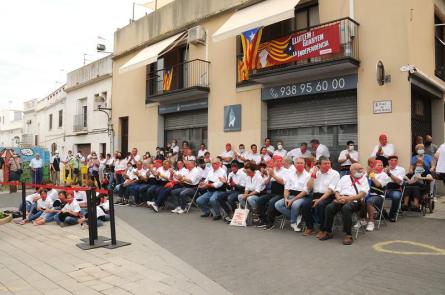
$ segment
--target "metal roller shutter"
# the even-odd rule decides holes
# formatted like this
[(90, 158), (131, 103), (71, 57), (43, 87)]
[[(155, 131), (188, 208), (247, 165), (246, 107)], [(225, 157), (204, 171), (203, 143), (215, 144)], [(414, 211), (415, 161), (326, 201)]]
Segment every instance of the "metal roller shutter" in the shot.
[(207, 109), (203, 110), (197, 110), (185, 112), (181, 112), (168, 114), (164, 115), (164, 130), (173, 130), (193, 128), (202, 127), (206, 127), (208, 124), (208, 114)]
[(268, 130), (306, 127), (357, 124), (357, 102), (355, 93), (347, 93), (311, 98), (299, 98), (271, 103), (268, 104)]

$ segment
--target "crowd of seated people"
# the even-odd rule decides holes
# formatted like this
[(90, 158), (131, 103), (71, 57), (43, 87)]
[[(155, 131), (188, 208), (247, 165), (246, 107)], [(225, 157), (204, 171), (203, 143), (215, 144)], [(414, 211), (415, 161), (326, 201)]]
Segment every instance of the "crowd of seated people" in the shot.
[[(164, 148), (157, 148), (153, 158), (148, 152), (141, 157), (135, 147), (125, 156), (119, 152), (97, 159), (94, 152), (85, 159), (98, 167), (91, 170), (91, 183), (105, 186), (119, 196), (117, 204), (140, 206), (150, 208), (156, 213), (167, 209), (176, 214), (187, 213), (193, 203), (200, 209), (202, 218), (222, 219), (228, 223), (237, 207), (250, 209), (254, 216), (253, 221), (256, 226), (267, 230), (275, 228), (275, 218), (280, 215), (289, 220), (291, 229), (296, 232), (303, 232), (304, 237), (315, 235), (321, 242), (333, 237), (333, 225), (336, 214), (340, 212), (343, 220), (344, 245), (352, 244), (352, 229), (361, 225), (368, 231), (374, 231), (376, 214), (382, 214), (391, 222), (396, 222), (399, 212), (407, 210), (419, 211), (423, 196), (429, 189), (435, 178), (445, 179), (445, 144), (438, 147), (432, 143), (431, 136), (416, 138), (410, 167), (406, 170), (398, 164), (398, 158), (394, 145), (388, 142), (387, 135), (381, 134), (369, 158), (366, 170), (359, 162), (359, 154), (353, 141), (348, 141), (336, 160), (332, 158), (328, 147), (315, 138), (287, 151), (282, 141), (278, 141), (275, 148), (267, 137), (262, 146), (251, 144), (249, 150), (241, 143), (236, 151), (229, 142), (219, 155), (211, 156), (203, 143), (194, 154), (187, 141), (179, 147), (175, 139)], [(32, 222), (37, 225), (52, 221), (62, 224), (84, 224), (87, 217), (85, 192), (75, 190), (75, 183), (70, 190), (53, 194), (49, 199), (47, 190), (41, 190), (27, 198), (26, 209), (30, 214), (25, 222)], [(388, 213), (383, 209), (384, 199), (392, 202)], [(100, 209), (101, 219), (106, 220), (106, 210)], [(353, 225), (353, 219), (359, 221)]]

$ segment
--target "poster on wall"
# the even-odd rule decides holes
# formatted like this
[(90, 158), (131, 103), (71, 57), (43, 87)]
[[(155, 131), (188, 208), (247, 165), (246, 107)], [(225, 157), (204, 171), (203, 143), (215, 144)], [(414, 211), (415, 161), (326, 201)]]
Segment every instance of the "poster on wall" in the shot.
[(224, 131), (227, 132), (237, 131), (241, 131), (241, 106), (239, 103), (238, 105), (234, 105), (224, 106)]
[(276, 65), (303, 60), (320, 56), (339, 53), (341, 49), (340, 42), (340, 32), (339, 23), (311, 30), (306, 32), (296, 33), (274, 40), (266, 42), (260, 44), (258, 51), (258, 59), (257, 68), (264, 68)]

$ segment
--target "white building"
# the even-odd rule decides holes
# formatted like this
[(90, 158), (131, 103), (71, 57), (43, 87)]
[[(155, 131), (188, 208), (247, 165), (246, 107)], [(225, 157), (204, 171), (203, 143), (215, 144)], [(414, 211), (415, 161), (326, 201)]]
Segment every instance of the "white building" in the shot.
[(111, 111), (99, 111), (99, 108), (111, 108), (112, 72), (112, 61), (111, 55), (84, 66), (67, 74), (67, 82), (65, 88), (66, 95), (65, 106), (64, 126), (65, 134), (65, 151), (71, 150), (75, 153), (80, 150), (85, 154), (95, 151), (98, 153), (109, 153), (113, 148), (112, 135), (111, 128), (109, 128), (107, 112), (111, 117)]
[(0, 147), (15, 147), (19, 146), (22, 140), (23, 128), (23, 111), (19, 110), (13, 110), (8, 109), (4, 110), (0, 110)]

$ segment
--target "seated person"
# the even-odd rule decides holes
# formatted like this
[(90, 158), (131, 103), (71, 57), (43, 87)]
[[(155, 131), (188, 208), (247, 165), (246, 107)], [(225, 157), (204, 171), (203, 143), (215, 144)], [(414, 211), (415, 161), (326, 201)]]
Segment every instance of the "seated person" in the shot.
[(59, 213), (60, 213), (62, 209), (66, 202), (66, 198), (67, 194), (65, 191), (61, 191), (58, 193), (58, 197), (56, 200), (52, 201), (48, 204), (48, 208), (32, 223), (35, 225), (42, 225), (46, 223), (54, 221), (54, 217)]
[(225, 190), (224, 185), (225, 181), (221, 181), (222, 179), (226, 179), (226, 173), (221, 166), (221, 161), (217, 158), (212, 161), (212, 169), (208, 173), (206, 178), (199, 186), (200, 189), (206, 190), (206, 192), (198, 198), (196, 202), (198, 206), (202, 211), (201, 217), (206, 217), (210, 216), (210, 207), (212, 208), (214, 213), (213, 220), (217, 220), (221, 219), (219, 198), (221, 194), (224, 194)]
[(25, 224), (29, 222), (32, 222), (41, 216), (46, 209), (49, 205), (50, 201), (47, 197), (47, 189), (40, 189), (39, 192), (39, 197), (33, 205), (30, 210), (30, 212), (27, 216), (26, 219), (21, 221), (20, 223), (21, 225)]
[(409, 202), (411, 199), (412, 210), (417, 212), (421, 211), (419, 202), (423, 199), (423, 195), (427, 190), (428, 182), (434, 181), (432, 175), (427, 172), (425, 168), (425, 163), (420, 159), (416, 160), (416, 165), (413, 174), (409, 174), (410, 177), (405, 176), (406, 185), (404, 192), (402, 210), (404, 211), (408, 210), (409, 206)]
[(305, 159), (301, 157), (296, 159), (295, 164), (296, 172), (289, 172), (287, 176), (284, 181), (284, 198), (275, 203), (275, 207), (277, 211), (278, 211), (290, 219), (290, 225), (293, 230), (297, 232), (301, 231), (297, 223), (297, 218), (299, 215), (301, 207), (304, 201), (304, 197), (308, 194), (307, 184), (311, 176), (305, 169)]
[(332, 229), (335, 215), (339, 212), (342, 211), (343, 227), (343, 231), (345, 232), (345, 236), (343, 240), (343, 245), (350, 245), (353, 243), (352, 234), (352, 216), (353, 212), (358, 212), (360, 209), (362, 201), (369, 191), (369, 184), (364, 172), (363, 167), (358, 163), (351, 164), (351, 173), (342, 177), (335, 188), (335, 200), (327, 206), (325, 212), (324, 230), (320, 235), (319, 240), (324, 241), (332, 238), (333, 236)]
[[(246, 184), (247, 176), (244, 171), (244, 168), (240, 168), (241, 164), (235, 161), (233, 161), (231, 165), (231, 170), (227, 178), (226, 186), (227, 190), (224, 194), (221, 194), (219, 199), (220, 205), (227, 215), (228, 215), (235, 210), (236, 203), (238, 202), (238, 194), (244, 193)], [(225, 219), (226, 222), (230, 222), (232, 220), (227, 216)], [(249, 161), (244, 162), (247, 164)], [(228, 203), (230, 206), (229, 208)]]
[(187, 173), (182, 173), (177, 176), (179, 183), (180, 181), (181, 186), (173, 189), (171, 192), (172, 197), (176, 200), (176, 204), (180, 205), (170, 212), (180, 214), (184, 213), (187, 205), (188, 200), (192, 199), (196, 192), (198, 184), (201, 180), (203, 172), (201, 168), (196, 166), (196, 161), (186, 161)]
[(266, 163), (271, 160), (271, 157), (269, 155), (266, 147), (262, 147), (260, 151), (260, 163)]
[(380, 134), (379, 139), (379, 144), (375, 146), (370, 156), (376, 159), (381, 160), (385, 168), (387, 165), (388, 167), (389, 157), (395, 155), (395, 148), (393, 144), (388, 143), (388, 138), (386, 134)]
[(366, 228), (367, 231), (373, 231), (375, 226), (374, 223), (375, 207), (382, 208), (384, 199), (385, 189), (388, 183), (391, 182), (391, 179), (384, 170), (383, 166), (383, 162), (380, 160), (373, 160), (374, 166), (368, 173), (368, 177), (370, 182), (370, 190), (368, 195), (365, 199), (366, 206), (368, 215), (368, 220)]
[(358, 152), (354, 150), (354, 142), (352, 141), (348, 141), (346, 147), (346, 149), (340, 152), (340, 154), (338, 158), (338, 162), (340, 165), (340, 174), (341, 176), (348, 175), (350, 171), (350, 167), (353, 163), (357, 163), (358, 161), (358, 156), (359, 158)]
[(155, 212), (159, 212), (159, 207), (162, 206), (165, 200), (165, 195), (160, 193), (166, 188), (164, 187), (172, 178), (172, 173), (173, 169), (171, 167), (171, 163), (169, 160), (165, 160), (162, 166), (152, 173), (156, 176), (158, 180), (158, 184), (154, 185), (147, 190), (147, 194), (149, 195), (149, 199), (154, 201), (147, 201), (147, 203)]
[(423, 144), (416, 144), (415, 149), (416, 155), (413, 156), (411, 160), (409, 172), (411, 174), (413, 174), (416, 167), (416, 161), (418, 160), (422, 160), (423, 162), (423, 167), (425, 171), (425, 172), (429, 174), (430, 172), (435, 171), (435, 161), (431, 155), (425, 154), (425, 149)]
[[(321, 233), (325, 231), (324, 227), (325, 207), (334, 200), (334, 194), (335, 188), (340, 178), (339, 172), (331, 168), (331, 162), (328, 158), (322, 157), (320, 159), (320, 170), (316, 165), (311, 173), (311, 179), (307, 182), (308, 190), (313, 190), (312, 194), (306, 197), (302, 207), (303, 222), (305, 220), (306, 228), (304, 235), (307, 236), (312, 235), (314, 226), (314, 214), (318, 217), (318, 221), (320, 225), (320, 230), (316, 237), (319, 238)], [(314, 212), (312, 212), (314, 208)]]
[[(395, 155), (388, 157), (389, 166), (384, 170), (391, 179), (391, 180), (387, 185), (386, 195), (386, 199), (391, 199), (391, 207), (389, 215), (389, 222), (395, 222), (401, 200), (402, 192), (402, 188), (403, 180), (406, 174), (404, 168), (398, 165), (398, 157)], [(384, 162), (382, 160), (383, 164), (384, 166)]]
[(252, 162), (250, 162), (245, 165), (244, 169), (246, 176), (247, 174), (246, 181), (245, 190), (243, 194), (238, 194), (238, 200), (242, 208), (245, 208), (248, 203), (252, 209), (256, 211), (256, 201), (259, 199), (260, 195), (264, 193), (265, 188), (264, 179), (256, 164)]
[(58, 225), (62, 226), (62, 227), (66, 225), (73, 225), (77, 224), (80, 217), (80, 207), (77, 201), (75, 200), (72, 192), (67, 192), (66, 203), (64, 207), (62, 208), (61, 212), (56, 214), (54, 218), (54, 219)]
[(26, 196), (25, 200), (25, 204), (21, 204), (19, 207), (21, 212), (23, 209), (23, 205), (27, 215), (30, 214), (31, 209), (37, 200), (41, 198), (40, 197), (39, 188), (36, 188), (34, 193), (27, 196)]

